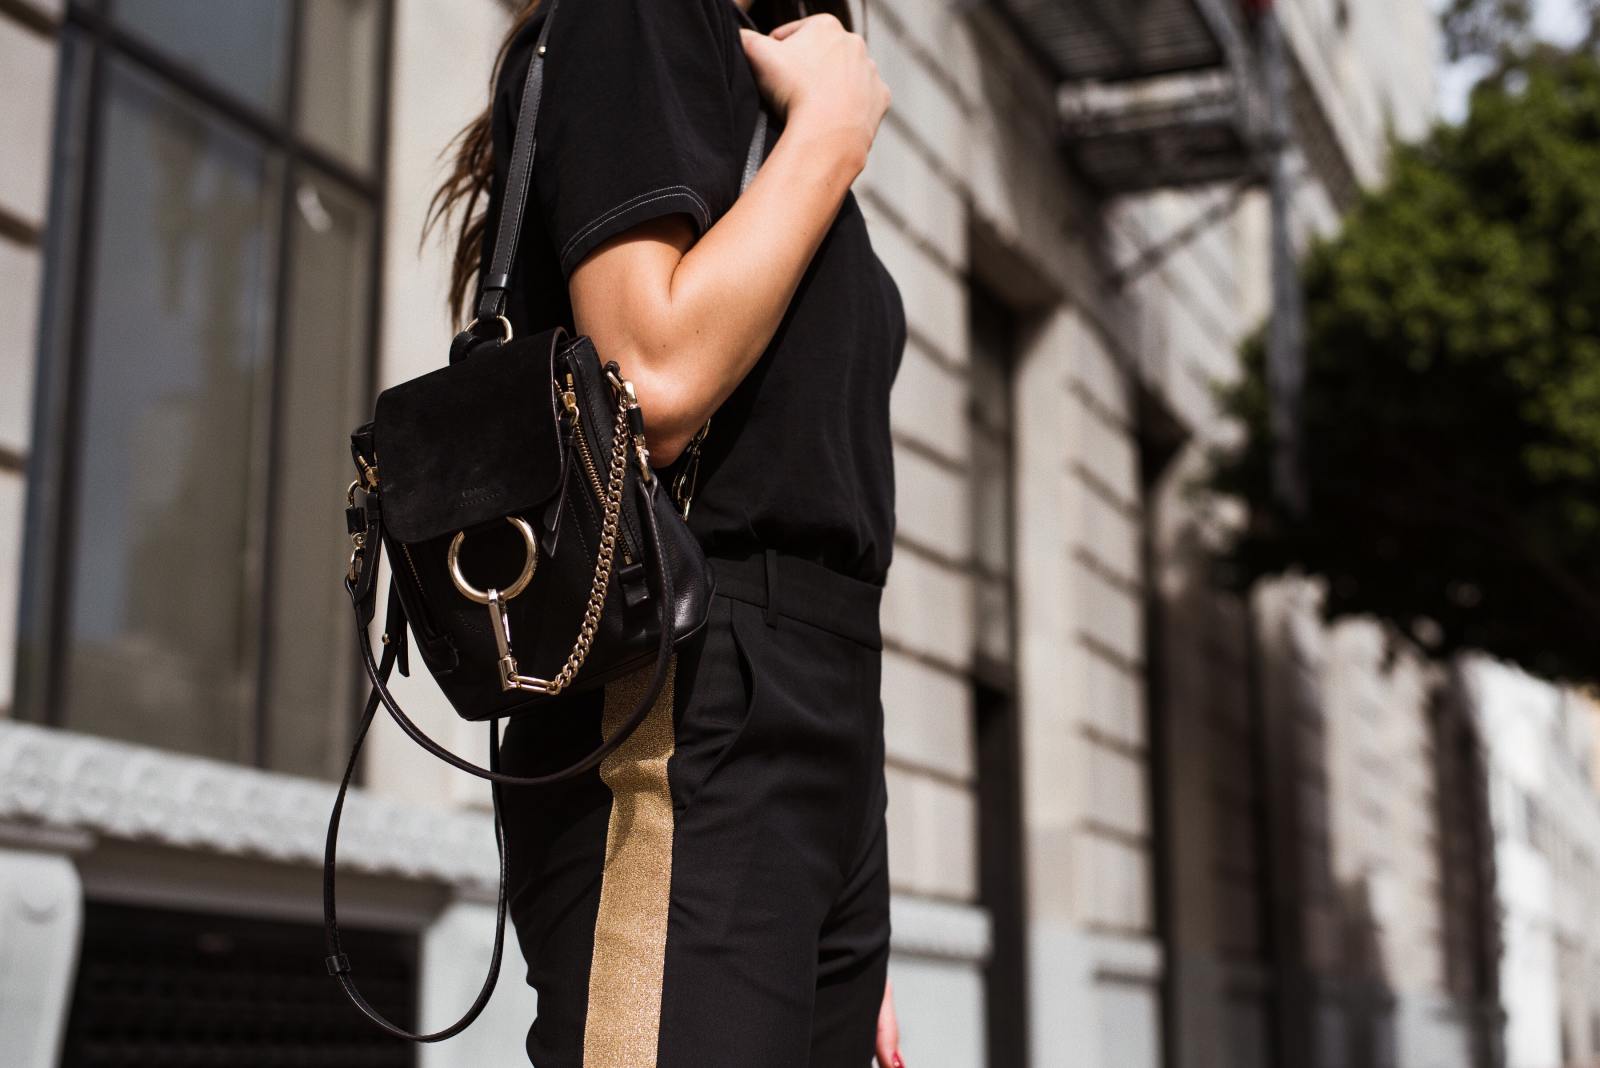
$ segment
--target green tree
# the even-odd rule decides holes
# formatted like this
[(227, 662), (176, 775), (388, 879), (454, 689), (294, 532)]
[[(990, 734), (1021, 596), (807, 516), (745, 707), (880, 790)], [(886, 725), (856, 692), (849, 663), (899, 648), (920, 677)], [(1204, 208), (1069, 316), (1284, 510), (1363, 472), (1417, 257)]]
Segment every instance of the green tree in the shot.
[(1246, 445), (1216, 458), (1212, 488), (1246, 501), (1251, 518), (1225, 560), (1237, 585), (1293, 569), (1324, 578), (1329, 615), (1368, 614), (1400, 626), (1442, 654), (1473, 647), (1563, 680), (1600, 680), (1600, 65), (1591, 57), (1544, 54), (1503, 70), (1477, 88), (1465, 123), (1437, 128), (1423, 144), (1396, 148), (1389, 183), (1363, 200), (1338, 236), (1314, 248), (1303, 269), (1307, 316), (1304, 424), (1309, 511), (1298, 521), (1277, 507), (1269, 488), (1270, 439), (1260, 342), (1245, 345), (1245, 376), (1224, 394), (1226, 406), (1247, 428)]
[[(1497, 64), (1513, 64), (1523, 61), (1545, 49), (1532, 31), (1536, 0), (1448, 0), (1441, 12), (1441, 23), (1447, 54), (1451, 60), (1482, 58)], [(1585, 38), (1579, 46), (1579, 51), (1591, 49), (1600, 41), (1600, 0), (1543, 0), (1570, 3), (1585, 30)]]

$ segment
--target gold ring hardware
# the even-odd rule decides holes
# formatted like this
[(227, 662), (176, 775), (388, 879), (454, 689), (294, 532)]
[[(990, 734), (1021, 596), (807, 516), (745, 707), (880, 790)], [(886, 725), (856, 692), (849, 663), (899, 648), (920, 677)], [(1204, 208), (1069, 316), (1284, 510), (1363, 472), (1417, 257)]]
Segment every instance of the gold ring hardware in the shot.
[(532, 576), (536, 558), (536, 541), (531, 527), (522, 519), (507, 517), (522, 532), (528, 547), (528, 562), (521, 577), (508, 591), (482, 591), (471, 588), (459, 571), (459, 551), (465, 535), (460, 531), (452, 540), (448, 554), (451, 576), (459, 591), (473, 601), (486, 605), (497, 648), (500, 684), (503, 691), (517, 690), (551, 696), (562, 693), (575, 679), (586, 660), (596, 636), (605, 607), (618, 543), (627, 460), (628, 430), (628, 408), (619, 401), (602, 501), (602, 520), (589, 594), (575, 641), (560, 670), (549, 679), (521, 674), (511, 643), (510, 621), (505, 602), (520, 593)]
[[(510, 342), (514, 335), (512, 325), (507, 317), (502, 314), (495, 317), (503, 332), (502, 343)], [(472, 332), (481, 320), (477, 318), (473, 318), (464, 329), (468, 332)]]
[[(538, 557), (537, 539), (530, 524), (520, 517), (507, 517), (507, 521), (519, 531), (525, 543), (526, 555), (522, 570), (517, 579), (505, 590), (498, 593), (498, 600), (509, 601), (523, 592), (531, 581), (535, 573)], [(447, 560), (450, 576), (457, 590), (465, 597), (478, 604), (489, 605), (496, 592), (479, 590), (467, 581), (460, 567), (460, 552), (465, 541), (466, 531), (458, 531), (448, 547)]]

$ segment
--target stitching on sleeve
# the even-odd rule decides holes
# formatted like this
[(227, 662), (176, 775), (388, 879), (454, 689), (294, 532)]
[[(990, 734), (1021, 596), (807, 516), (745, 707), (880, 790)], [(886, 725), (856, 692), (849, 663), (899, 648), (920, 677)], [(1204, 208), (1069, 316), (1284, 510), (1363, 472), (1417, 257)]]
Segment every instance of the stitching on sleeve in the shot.
[(710, 212), (703, 199), (688, 185), (676, 184), (642, 193), (612, 208), (577, 231), (562, 248), (559, 258), (564, 262), (572, 249), (593, 232), (623, 213), (646, 204), (682, 195), (691, 199), (698, 210), (702, 227), (709, 226)]

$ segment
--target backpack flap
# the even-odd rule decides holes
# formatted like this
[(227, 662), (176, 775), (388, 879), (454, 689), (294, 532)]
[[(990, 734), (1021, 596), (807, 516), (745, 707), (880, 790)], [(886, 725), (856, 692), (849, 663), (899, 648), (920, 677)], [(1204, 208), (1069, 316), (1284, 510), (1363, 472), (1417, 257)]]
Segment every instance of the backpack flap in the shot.
[(557, 395), (554, 388), (553, 359), (567, 333), (559, 328), (502, 344), (484, 344), (465, 359), (385, 390), (377, 399), (373, 438), (387, 530), (402, 543), (419, 543), (512, 515), (534, 515), (562, 488), (563, 466)]

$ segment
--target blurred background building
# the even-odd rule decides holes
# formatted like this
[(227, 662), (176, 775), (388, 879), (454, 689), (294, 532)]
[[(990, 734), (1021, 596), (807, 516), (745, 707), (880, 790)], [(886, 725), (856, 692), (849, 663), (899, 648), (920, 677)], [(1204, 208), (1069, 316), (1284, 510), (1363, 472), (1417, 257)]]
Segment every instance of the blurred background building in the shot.
[[(1320, 624), (1313, 586), (1285, 580), (1244, 599), (1220, 591), (1206, 567), (1218, 520), (1188, 492), (1209, 447), (1228, 436), (1211, 385), (1236, 374), (1238, 342), (1283, 305), (1286, 261), (1382, 177), (1387, 139), (1418, 137), (1434, 118), (1438, 50), (1427, 0), (872, 0), (868, 39), (896, 99), (857, 192), (908, 306), (912, 338), (895, 393), (900, 535), (885, 610), (896, 982), (909, 1062), (919, 1068), (1459, 1068), (1600, 1065), (1600, 735), (1587, 700), (1487, 661), (1438, 666), (1364, 623)], [(0, 1049), (6, 1065), (514, 1065), (533, 1006), (514, 956), (488, 1017), (460, 1040), (415, 1052), (370, 1032), (322, 973), (318, 876), (324, 824), (353, 719), (357, 685), (340, 587), (347, 434), (378, 387), (434, 367), (446, 338), (444, 256), (417, 241), (443, 146), (479, 106), (510, 5), (490, 0), (0, 0)], [(469, 1002), (490, 949), (494, 863), (484, 793), (379, 725), (343, 835), (341, 891), (360, 977), (380, 1004), (435, 1025)], [(401, 693), (467, 754), (485, 744), (419, 679)]]

